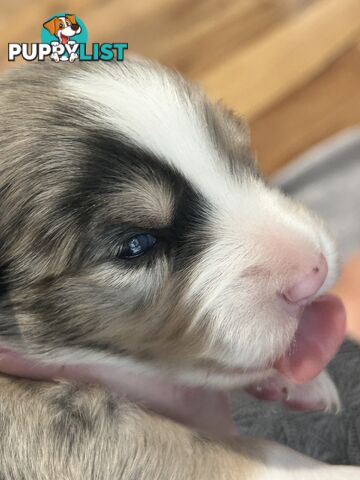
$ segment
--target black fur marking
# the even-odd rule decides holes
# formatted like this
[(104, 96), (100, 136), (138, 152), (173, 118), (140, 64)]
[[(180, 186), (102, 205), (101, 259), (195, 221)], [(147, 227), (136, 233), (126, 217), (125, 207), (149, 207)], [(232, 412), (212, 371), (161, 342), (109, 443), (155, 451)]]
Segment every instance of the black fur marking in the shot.
[[(79, 175), (74, 178), (68, 192), (56, 207), (58, 216), (60, 212), (69, 217), (75, 216), (79, 230), (88, 229), (91, 223), (95, 231), (101, 234), (105, 232), (116, 233), (119, 242), (128, 237), (147, 230), (160, 239), (153, 251), (160, 250), (168, 254), (176, 250), (176, 268), (185, 267), (206, 245), (200, 234), (206, 223), (211, 207), (203, 196), (194, 189), (179, 172), (152, 154), (131, 143), (128, 139), (108, 133), (97, 130), (87, 132), (87, 137), (81, 139), (81, 151), (84, 156), (82, 169)], [(100, 218), (97, 212), (103, 207), (102, 200), (105, 196), (108, 200), (123, 188), (130, 179), (135, 182), (137, 178), (142, 181), (147, 179), (151, 184), (155, 179), (166, 184), (175, 197), (175, 210), (173, 220), (170, 225), (162, 226), (153, 225), (151, 229), (140, 224), (118, 205), (119, 215), (119, 222), (114, 225), (113, 220)], [(92, 256), (99, 258), (94, 251), (105, 246), (97, 238), (85, 239), (85, 244), (90, 251), (87, 260)], [(132, 260), (123, 260), (129, 268), (134, 268), (147, 262), (149, 254)], [(136, 204), (136, 197), (130, 200)]]
[(64, 433), (66, 433), (66, 440), (61, 446), (66, 449), (65, 454), (70, 456), (73, 452), (74, 446), (84, 441), (91, 434), (97, 429), (96, 414), (90, 410), (87, 398), (89, 394), (87, 387), (82, 385), (69, 384), (54, 387), (54, 397), (49, 399), (49, 409), (51, 413), (51, 430), (55, 440), (64, 438)]

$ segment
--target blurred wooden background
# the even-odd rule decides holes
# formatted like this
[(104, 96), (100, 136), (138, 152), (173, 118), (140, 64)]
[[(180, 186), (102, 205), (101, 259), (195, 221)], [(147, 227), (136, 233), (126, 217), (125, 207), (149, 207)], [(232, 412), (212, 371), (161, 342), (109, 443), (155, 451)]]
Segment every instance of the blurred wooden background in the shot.
[(85, 23), (89, 31), (89, 42), (105, 42), (128, 41), (130, 52), (138, 52), (175, 67), (188, 77), (202, 83), (212, 98), (221, 99), (235, 110), (246, 115), (250, 123), (254, 146), (264, 171), (269, 174), (298, 154), (320, 140), (346, 127), (358, 124), (360, 120), (360, 0), (98, 0), (48, 1), (2, 0), (0, 20), (0, 70), (12, 67), (7, 61), (7, 42), (39, 42), (41, 24), (51, 15), (63, 11), (78, 15)]

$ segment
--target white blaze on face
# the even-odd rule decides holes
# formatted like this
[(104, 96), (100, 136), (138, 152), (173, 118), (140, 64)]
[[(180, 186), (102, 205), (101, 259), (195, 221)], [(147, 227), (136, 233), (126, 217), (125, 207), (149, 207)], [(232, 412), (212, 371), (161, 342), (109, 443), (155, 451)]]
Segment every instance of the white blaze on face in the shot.
[(70, 37), (75, 35), (78, 33), (80, 33), (80, 29), (79, 27), (78, 31), (73, 30), (72, 26), (71, 25), (67, 25), (67, 23), (69, 20), (65, 17), (58, 17), (61, 21), (64, 26), (64, 27), (59, 29), (58, 35), (60, 38), (60, 33), (65, 36), (68, 37)]
[(62, 27), (60, 27), (60, 31), (63, 32), (67, 25), (66, 22), (66, 18), (64, 17), (59, 17), (57, 18), (61, 21)]
[(196, 90), (190, 98), (184, 85), (167, 72), (148, 62), (128, 62), (118, 68), (106, 69), (100, 65), (97, 72), (76, 72), (73, 78), (65, 80), (66, 90), (94, 105), (107, 125), (130, 138), (132, 142), (151, 152), (164, 162), (174, 166), (211, 205), (208, 226), (204, 234), (210, 244), (194, 268), (187, 295), (190, 302), (195, 300), (199, 308), (192, 323), (208, 321), (209, 339), (208, 351), (203, 354), (230, 365), (253, 366), (264, 366), (288, 348), (297, 327), (297, 321), (280, 308), (277, 294), (292, 284), (300, 273), (311, 270), (322, 253), (329, 265), (329, 274), (323, 289), (327, 288), (337, 273), (335, 249), (332, 241), (319, 222), (304, 209), (248, 174), (240, 182), (230, 174), (222, 157), (227, 154), (218, 149), (211, 139), (201, 106), (205, 98)]
[(168, 73), (160, 69), (144, 65), (134, 66), (125, 63), (124, 67), (116, 69), (102, 71), (100, 65), (98, 74), (77, 73), (75, 78), (65, 82), (76, 95), (87, 99), (104, 111), (104, 106), (108, 112), (102, 114), (112, 127), (128, 136), (131, 140), (177, 168), (185, 177), (211, 200), (221, 204), (226, 197), (233, 182), (232, 178), (224, 175), (224, 163), (221, 159), (221, 155), (212, 145), (205, 122), (184, 90)]

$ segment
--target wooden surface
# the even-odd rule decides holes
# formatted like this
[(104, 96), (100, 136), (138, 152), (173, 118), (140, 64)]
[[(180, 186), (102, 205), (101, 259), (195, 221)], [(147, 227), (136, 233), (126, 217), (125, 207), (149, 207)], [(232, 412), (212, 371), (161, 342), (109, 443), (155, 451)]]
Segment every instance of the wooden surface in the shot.
[(92, 42), (125, 41), (129, 43), (129, 51), (140, 53), (177, 68), (189, 78), (202, 83), (213, 100), (222, 99), (237, 112), (245, 114), (250, 123), (254, 146), (263, 170), (269, 174), (315, 143), (342, 129), (360, 123), (360, 0), (137, 0), (132, 2), (119, 0), (34, 1), (18, 0), (2, 0), (0, 20), (0, 69), (10, 68), (6, 60), (8, 42), (39, 42), (41, 24), (51, 15), (64, 10), (77, 15), (85, 22)]

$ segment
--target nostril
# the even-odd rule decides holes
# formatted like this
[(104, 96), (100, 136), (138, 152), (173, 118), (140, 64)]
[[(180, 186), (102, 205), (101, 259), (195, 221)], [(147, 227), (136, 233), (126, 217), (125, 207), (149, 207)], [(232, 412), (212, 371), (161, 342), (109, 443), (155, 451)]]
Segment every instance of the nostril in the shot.
[(305, 303), (307, 299), (315, 295), (325, 282), (328, 272), (328, 266), (325, 257), (321, 255), (317, 264), (309, 272), (302, 275), (290, 288), (283, 292), (284, 298), (289, 302), (298, 304)]

